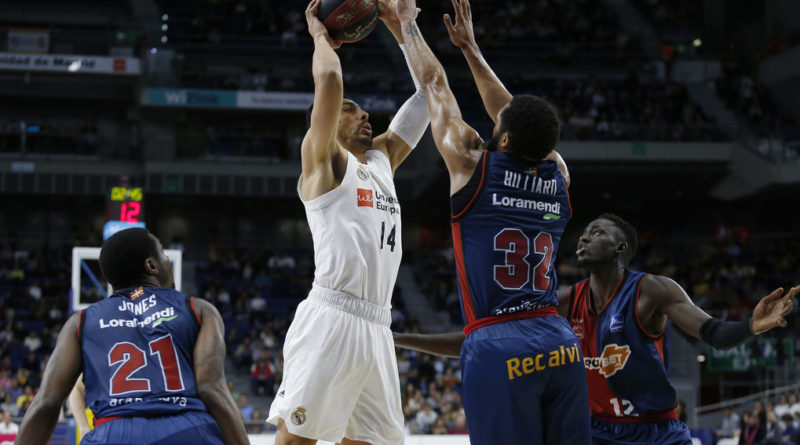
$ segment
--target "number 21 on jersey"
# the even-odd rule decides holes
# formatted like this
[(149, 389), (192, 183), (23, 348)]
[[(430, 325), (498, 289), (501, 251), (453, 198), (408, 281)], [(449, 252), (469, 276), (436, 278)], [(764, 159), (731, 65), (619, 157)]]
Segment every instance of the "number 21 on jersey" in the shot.
[[(494, 266), (494, 278), (498, 285), (507, 290), (520, 290), (532, 283), (533, 292), (542, 292), (548, 290), (550, 286), (549, 272), (553, 251), (552, 236), (546, 232), (539, 232), (531, 244), (530, 238), (521, 230), (516, 228), (505, 228), (496, 234), (494, 238), (494, 251), (505, 253), (505, 263)], [(530, 254), (540, 255), (539, 261), (531, 268)]]
[[(148, 366), (147, 356), (143, 350), (133, 343), (129, 342), (121, 342), (115, 344), (108, 353), (108, 360), (109, 366), (119, 365), (110, 380), (109, 392), (112, 397), (135, 392), (151, 391), (151, 381), (147, 378), (136, 378), (131, 376)], [(158, 358), (153, 361), (153, 365), (158, 367), (163, 378), (164, 389), (171, 392), (182, 391), (184, 387), (179, 363), (172, 337), (169, 334), (149, 342), (149, 354)]]

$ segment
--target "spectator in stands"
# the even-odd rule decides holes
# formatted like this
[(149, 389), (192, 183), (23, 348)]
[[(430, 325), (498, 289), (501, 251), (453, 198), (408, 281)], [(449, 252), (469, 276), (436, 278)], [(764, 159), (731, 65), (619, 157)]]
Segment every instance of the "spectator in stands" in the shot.
[(271, 352), (267, 349), (264, 355), (256, 362), (251, 365), (251, 390), (254, 394), (274, 396), (275, 372), (276, 370), (274, 365), (271, 360)]
[(438, 415), (433, 409), (429, 403), (425, 402), (421, 411), (417, 412), (415, 417), (415, 421), (419, 430), (423, 433), (428, 433), (433, 425), (437, 419)]
[(800, 437), (800, 430), (795, 423), (793, 416), (789, 413), (785, 413), (781, 418), (784, 428), (781, 434), (781, 444), (797, 444)]
[(717, 439), (728, 439), (734, 437), (736, 431), (739, 427), (739, 415), (731, 408), (725, 408), (725, 413), (722, 419), (722, 424), (717, 431)]
[(781, 419), (783, 418), (784, 414), (791, 412), (791, 405), (789, 404), (787, 395), (784, 394), (779, 397), (779, 403), (776, 405), (774, 410), (776, 415)]
[(746, 411), (742, 413), (741, 419), (739, 441), (739, 445), (756, 445), (757, 443), (755, 439), (761, 426), (758, 422), (757, 418), (750, 412)]
[(6, 411), (2, 411), (2, 422), (0, 422), (0, 433), (5, 434), (15, 434), (19, 431), (19, 426), (12, 421), (11, 413)]
[(239, 399), (238, 403), (242, 416), (245, 421), (250, 421), (253, 419), (253, 415), (254, 409), (249, 403), (246, 395), (242, 394)]
[(765, 445), (779, 445), (782, 439), (782, 434), (785, 429), (774, 412), (770, 411), (767, 414), (767, 421), (766, 432), (764, 440), (762, 443)]
[(793, 415), (796, 416), (800, 413), (800, 401), (798, 401), (798, 398), (796, 393), (791, 393), (793, 394), (790, 394), (788, 402), (790, 406), (790, 410)]
[(430, 434), (441, 435), (448, 434), (448, 430), (446, 426), (445, 421), (443, 417), (438, 417), (432, 426), (430, 430)]
[(8, 412), (14, 417), (16, 417), (19, 409), (18, 407), (12, 398), (12, 395), (9, 393), (5, 393), (4, 395), (2, 404), (0, 404), (0, 408), (4, 412)]
[(33, 389), (30, 385), (25, 386), (23, 394), (17, 397), (16, 404), (21, 409), (26, 403), (30, 403), (33, 399), (34, 395), (35, 395)]

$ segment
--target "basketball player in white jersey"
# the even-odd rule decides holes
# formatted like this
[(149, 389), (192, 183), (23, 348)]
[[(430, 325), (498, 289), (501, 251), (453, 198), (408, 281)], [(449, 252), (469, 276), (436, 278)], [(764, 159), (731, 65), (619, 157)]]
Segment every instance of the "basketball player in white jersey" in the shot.
[[(315, 43), (312, 66), (315, 85), (314, 103), (309, 118), (309, 128), (301, 147), (302, 171), (298, 191), (305, 208), (314, 243), (316, 268), (313, 287), (307, 299), (299, 305), (284, 344), (284, 377), (270, 410), (268, 421), (278, 425), (276, 445), (312, 444), (319, 440), (349, 444), (393, 445), (404, 442), (404, 427), (394, 346), (390, 325), (391, 297), (401, 259), (401, 214), (393, 181), (393, 172), (419, 141), (429, 122), (424, 94), (419, 90), (399, 110), (386, 133), (373, 139), (367, 113), (351, 100), (343, 98), (341, 64), (334, 50), (338, 46), (317, 17), (320, 0), (312, 0), (306, 11), (308, 26)], [(380, 0), (381, 18), (402, 45), (401, 30), (391, 0)]]

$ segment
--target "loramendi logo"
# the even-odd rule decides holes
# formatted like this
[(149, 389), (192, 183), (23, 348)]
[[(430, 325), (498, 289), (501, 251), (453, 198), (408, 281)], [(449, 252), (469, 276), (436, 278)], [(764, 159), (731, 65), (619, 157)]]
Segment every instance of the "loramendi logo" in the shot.
[(362, 206), (373, 207), (373, 192), (372, 190), (357, 188), (357, 204), (359, 207)]

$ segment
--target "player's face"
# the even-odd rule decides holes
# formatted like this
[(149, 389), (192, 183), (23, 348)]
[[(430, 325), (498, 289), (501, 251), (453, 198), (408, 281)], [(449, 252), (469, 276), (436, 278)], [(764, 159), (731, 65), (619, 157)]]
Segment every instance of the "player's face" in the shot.
[(369, 114), (353, 101), (348, 99), (344, 99), (342, 105), (338, 126), (337, 138), (342, 145), (349, 149), (364, 148), (365, 150), (370, 148), (372, 143), (372, 129), (370, 123), (368, 122)]
[(576, 252), (579, 266), (585, 267), (612, 262), (616, 262), (617, 255), (617, 249), (620, 243), (617, 226), (612, 221), (602, 218), (598, 218), (590, 223), (586, 228), (580, 237)]
[(156, 277), (161, 287), (170, 288), (174, 288), (174, 280), (172, 266), (170, 259), (166, 255), (160, 242), (156, 237), (151, 234), (150, 236), (154, 239), (157, 247), (158, 255), (155, 259), (158, 266), (158, 273)]

